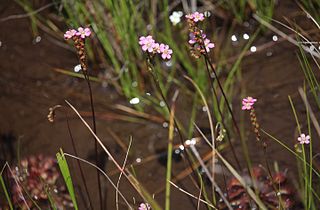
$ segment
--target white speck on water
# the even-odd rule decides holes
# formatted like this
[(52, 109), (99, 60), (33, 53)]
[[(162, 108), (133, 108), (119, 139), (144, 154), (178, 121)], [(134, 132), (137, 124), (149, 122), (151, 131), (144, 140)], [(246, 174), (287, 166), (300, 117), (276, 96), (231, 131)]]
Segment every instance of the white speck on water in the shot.
[(174, 154), (179, 154), (180, 152), (179, 148), (178, 150), (177, 148), (174, 152), (176, 153)]
[(244, 35), (243, 33), (243, 37), (246, 41), (247, 40), (251, 37), (249, 35), (245, 33)]
[(79, 72), (82, 70), (81, 65), (79, 64), (74, 67), (74, 72), (78, 73)]
[(207, 112), (207, 107), (205, 106), (203, 106), (202, 109), (203, 112)]
[(235, 42), (238, 40), (236, 36), (237, 35), (232, 35), (231, 38), (232, 41)]
[(190, 144), (191, 146), (191, 140), (186, 140), (185, 143), (185, 145), (189, 146)]
[(270, 51), (266, 53), (266, 56), (269, 57), (273, 55), (274, 54)]
[(147, 92), (146, 95), (151, 96), (151, 93)]
[(160, 103), (159, 103), (161, 107), (164, 107), (165, 106), (165, 102), (164, 101), (160, 101)]
[(205, 11), (204, 14), (205, 17), (210, 17), (211, 16), (211, 12), (209, 11)]
[(140, 99), (137, 97), (132, 98), (129, 102), (131, 104), (139, 104), (140, 103)]
[(140, 158), (136, 158), (136, 162), (139, 163), (141, 163), (142, 159)]
[(278, 38), (275, 34), (272, 38), (274, 42), (275, 40), (275, 42), (278, 41)]
[(256, 52), (257, 48), (255, 46), (251, 46), (250, 49), (251, 52)]
[(138, 86), (138, 82), (137, 81), (133, 81), (132, 83), (132, 87), (137, 87)]
[(34, 45), (35, 44), (36, 44), (40, 42), (42, 38), (40, 37), (42, 36), (36, 36), (34, 40), (32, 41)]
[(183, 145), (180, 145), (179, 148), (181, 151), (185, 149)]
[(161, 125), (165, 128), (167, 128), (169, 124), (166, 122), (165, 122)]

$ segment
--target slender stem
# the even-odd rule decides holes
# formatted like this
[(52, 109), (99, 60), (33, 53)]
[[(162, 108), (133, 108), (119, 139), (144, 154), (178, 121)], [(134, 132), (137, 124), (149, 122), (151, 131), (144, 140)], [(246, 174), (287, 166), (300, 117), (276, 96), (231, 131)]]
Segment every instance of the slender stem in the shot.
[[(84, 71), (83, 72), (84, 76), (88, 86), (90, 99), (90, 103), (92, 115), (93, 131), (96, 135), (97, 134), (96, 121), (95, 112), (94, 107), (92, 90), (88, 73)], [(102, 190), (101, 187), (100, 174), (98, 169), (96, 170), (99, 193), (100, 209), (103, 210)], [(99, 162), (98, 145), (97, 141), (96, 140), (94, 145), (95, 153), (95, 157), (96, 165), (100, 166)]]
[(165, 210), (170, 210), (170, 187), (171, 187), (170, 183), (171, 179), (172, 161), (173, 140), (174, 136), (174, 123), (175, 107), (175, 103), (173, 103), (170, 114), (170, 120), (169, 133), (168, 144), (167, 163), (166, 181), (165, 202)]
[(204, 56), (210, 66), (210, 67), (212, 70), (217, 81), (217, 83), (222, 94), (224, 99), (226, 102), (227, 107), (232, 119), (234, 126), (236, 129), (237, 135), (238, 133), (239, 138), (242, 138), (240, 131), (240, 130), (236, 121), (232, 110), (229, 102), (224, 91), (217, 74), (214, 67), (213, 66), (213, 65), (210, 60), (207, 54), (204, 55)]
[[(205, 62), (206, 66), (206, 70), (207, 70), (208, 77), (210, 81), (211, 88), (217, 101), (218, 101), (218, 97), (214, 87), (213, 82), (211, 79), (210, 71), (209, 68), (208, 64), (208, 60), (204, 57)], [(228, 138), (227, 138), (233, 155), (234, 157), (238, 168), (241, 169), (241, 166), (236, 154), (235, 151), (233, 144), (231, 141), (229, 134), (229, 132), (225, 133), (227, 134)], [(224, 120), (224, 116), (223, 115), (220, 107), (218, 103), (217, 109), (218, 107), (218, 111), (221, 117), (223, 126), (226, 127)]]
[[(81, 178), (85, 187), (85, 190), (88, 198), (89, 204), (90, 209), (94, 209), (92, 207), (92, 203), (88, 188), (87, 184), (82, 167), (81, 168), (80, 160), (77, 159), (77, 164), (79, 168), (80, 172)], [(73, 149), (76, 156), (79, 157), (76, 147), (75, 143), (71, 130), (69, 122), (69, 118), (66, 110), (65, 113), (66, 119), (68, 131), (72, 144)]]
[[(151, 63), (150, 56), (148, 56), (147, 61), (148, 70), (149, 70), (155, 83), (157, 88), (160, 93), (162, 99), (165, 103), (169, 113), (171, 113), (171, 109), (168, 102), (167, 101), (160, 86), (159, 81), (153, 70), (152, 64)], [(196, 181), (197, 175), (194, 169), (193, 170), (193, 165), (188, 155), (189, 155), (189, 150), (186, 146), (185, 150), (187, 154), (186, 157), (188, 158), (186, 158), (195, 178)], [(173, 120), (175, 128), (177, 128), (181, 145), (184, 145), (184, 142), (181, 130), (180, 129), (177, 122), (176, 123), (175, 117)], [(197, 181), (197, 187), (199, 187), (199, 183)]]

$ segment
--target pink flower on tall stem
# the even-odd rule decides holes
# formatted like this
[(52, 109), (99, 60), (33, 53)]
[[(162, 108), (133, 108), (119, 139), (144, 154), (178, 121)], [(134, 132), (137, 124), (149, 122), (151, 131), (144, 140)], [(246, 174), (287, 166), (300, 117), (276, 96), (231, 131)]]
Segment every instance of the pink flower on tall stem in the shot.
[(253, 107), (254, 103), (258, 100), (251, 97), (247, 96), (249, 97), (244, 98), (242, 101), (242, 110), (249, 110), (253, 109)]
[(214, 43), (211, 43), (209, 39), (205, 39), (204, 41), (204, 45), (206, 50), (206, 52), (210, 52), (210, 49), (215, 47)]
[(193, 20), (194, 22), (203, 21), (204, 19), (204, 14), (202, 13), (197, 12), (193, 13)]
[(205, 18), (203, 13), (195, 12), (194, 13), (186, 15), (185, 17), (190, 20), (194, 22), (197, 22), (205, 20), (203, 19)]
[(146, 37), (142, 36), (139, 39), (139, 45), (141, 45), (143, 51), (153, 52), (154, 48), (155, 41), (152, 37), (151, 35), (150, 35)]
[(66, 40), (70, 39), (74, 36), (76, 35), (77, 31), (73, 29), (69, 29), (71, 30), (66, 31), (64, 35), (64, 37)]
[(89, 28), (85, 28), (79, 27), (77, 32), (76, 35), (81, 37), (83, 39), (90, 36), (91, 34), (91, 30)]
[(299, 138), (298, 136), (298, 140), (300, 144), (309, 144), (310, 142), (310, 136), (309, 135), (305, 135), (303, 132), (300, 136)]
[(171, 54), (173, 53), (172, 49), (170, 49), (168, 45), (162, 44), (160, 44), (160, 52), (162, 53), (161, 56), (163, 59), (171, 59)]

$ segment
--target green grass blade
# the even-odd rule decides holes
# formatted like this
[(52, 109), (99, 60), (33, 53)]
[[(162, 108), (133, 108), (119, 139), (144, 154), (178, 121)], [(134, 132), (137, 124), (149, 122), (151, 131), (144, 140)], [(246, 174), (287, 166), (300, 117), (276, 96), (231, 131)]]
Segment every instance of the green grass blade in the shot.
[(1, 185), (5, 194), (6, 199), (8, 203), (10, 210), (13, 210), (13, 206), (11, 201), (10, 198), (10, 197), (5, 184), (1, 173), (0, 175), (0, 179)]
[(69, 169), (68, 164), (65, 157), (63, 152), (61, 148), (60, 153), (57, 153), (56, 155), (58, 162), (58, 164), (60, 168), (62, 174), (65, 182), (67, 186), (68, 191), (74, 206), (75, 210), (78, 210), (78, 206), (76, 200), (75, 192), (72, 181)]

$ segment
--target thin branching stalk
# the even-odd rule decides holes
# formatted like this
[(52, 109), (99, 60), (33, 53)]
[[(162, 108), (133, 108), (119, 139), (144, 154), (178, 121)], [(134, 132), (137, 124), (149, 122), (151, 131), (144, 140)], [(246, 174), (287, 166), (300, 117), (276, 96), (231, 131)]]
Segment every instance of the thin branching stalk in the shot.
[(150, 204), (154, 210), (161, 210), (160, 206), (158, 204), (150, 195), (132, 174), (129, 170), (123, 170), (122, 168), (112, 155), (110, 152), (95, 133), (94, 133), (92, 129), (89, 125), (83, 118), (74, 106), (67, 101), (65, 99), (65, 101), (76, 114), (82, 122), (87, 128), (94, 137), (95, 139), (99, 144), (103, 150), (108, 156), (113, 163), (114, 163), (118, 170), (123, 172), (123, 174), (134, 188), (140, 195), (140, 196)]
[(217, 210), (218, 210), (217, 207), (216, 207), (212, 204), (200, 198), (200, 199), (197, 197), (199, 196), (196, 196), (185, 190), (181, 188), (174, 183), (170, 181), (171, 186), (172, 185), (180, 191), (189, 196), (193, 198), (198, 200), (198, 198), (201, 202)]
[[(222, 191), (215, 181), (214, 180), (209, 171), (209, 170), (201, 158), (195, 146), (194, 145), (190, 145), (191, 150), (194, 154), (196, 158), (200, 164), (201, 166), (204, 170), (207, 176), (211, 182), (215, 189), (217, 191), (221, 198), (225, 203), (229, 210), (231, 210), (233, 209), (231, 205), (228, 201), (224, 195)], [(215, 193), (214, 191), (213, 193)]]
[[(261, 200), (255, 193), (246, 183), (245, 181), (241, 176), (232, 166), (217, 150), (215, 150), (216, 154), (232, 174), (240, 183), (242, 185), (249, 195), (256, 203), (259, 207), (259, 208), (263, 210), (267, 210), (267, 208)], [(210, 147), (212, 147), (211, 143), (203, 133), (201, 130), (196, 127), (199, 132), (201, 135), (205, 140)]]
[[(90, 103), (91, 110), (92, 114), (92, 118), (93, 130), (95, 134), (97, 134), (96, 121), (95, 111), (94, 106), (92, 88), (90, 83), (90, 79), (87, 71), (82, 71), (83, 73), (88, 86), (89, 91)], [(102, 190), (100, 178), (100, 174), (98, 170), (96, 170), (98, 187), (99, 192), (99, 196), (100, 208), (102, 210), (103, 207)], [(99, 160), (98, 145), (97, 141), (94, 141), (95, 157), (96, 165), (99, 165)]]
[[(163, 93), (162, 89), (161, 89), (159, 80), (157, 76), (154, 71), (153, 66), (151, 62), (151, 58), (150, 55), (148, 55), (147, 60), (147, 65), (149, 72), (150, 72), (155, 84), (157, 88), (160, 93), (162, 99), (166, 105), (167, 108), (169, 113), (171, 113), (171, 109), (169, 104), (166, 99), (165, 95)], [(181, 145), (184, 145), (184, 141), (182, 133), (180, 128), (175, 118), (173, 120), (175, 128), (177, 129), (179, 136)], [(186, 148), (186, 154), (187, 152), (186, 158), (191, 169), (192, 169), (194, 177), (197, 177), (197, 173), (195, 171), (192, 166), (192, 162), (189, 157), (189, 150), (190, 149)], [(196, 184), (198, 185), (197, 188), (199, 185), (199, 183)]]
[(119, 197), (118, 199), (119, 191), (118, 193), (119, 189), (118, 191), (120, 183), (120, 182), (124, 169), (125, 169), (128, 156), (131, 146), (132, 142), (132, 137), (130, 137), (130, 139), (127, 151), (125, 157), (122, 168), (123, 171), (121, 171), (116, 185), (116, 209), (119, 210)]

